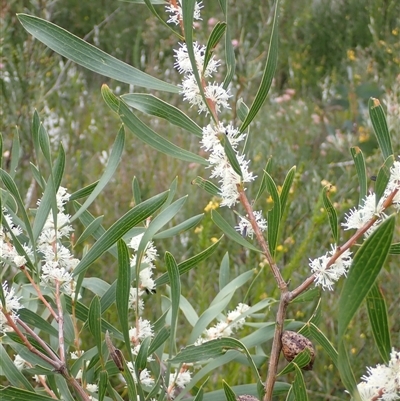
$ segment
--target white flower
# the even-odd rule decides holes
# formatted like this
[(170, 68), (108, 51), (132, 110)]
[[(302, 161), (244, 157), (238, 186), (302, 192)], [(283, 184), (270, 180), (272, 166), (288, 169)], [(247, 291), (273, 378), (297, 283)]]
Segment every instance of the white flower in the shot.
[(368, 374), (361, 377), (363, 381), (357, 385), (362, 401), (376, 401), (380, 400), (385, 401), (391, 401), (400, 400), (400, 353), (392, 349), (390, 356), (390, 360), (388, 365), (376, 365), (376, 367), (367, 367)]
[[(242, 183), (253, 181), (255, 178), (252, 173), (248, 171), (248, 161), (245, 160), (245, 156), (239, 153), (237, 149), (240, 142), (246, 138), (246, 134), (241, 134), (231, 125), (225, 126), (222, 122), (217, 125), (209, 125), (203, 129), (203, 137), (201, 141), (203, 148), (210, 152), (208, 160), (213, 169), (210, 176), (211, 178), (215, 177), (220, 178), (220, 194), (222, 198), (221, 206), (226, 206), (230, 207), (236, 204), (239, 195), (237, 186)], [(224, 148), (220, 140), (221, 135), (225, 136), (224, 140), (228, 140), (231, 146), (234, 151), (242, 173), (242, 178), (234, 171), (225, 154)]]
[[(146, 367), (145, 369), (144, 369), (140, 372), (139, 379), (141, 383), (142, 384), (146, 386), (152, 386), (154, 383), (154, 378), (151, 377), (150, 373)], [(135, 370), (135, 367), (133, 363), (129, 361), (127, 364), (129, 370), (136, 384), (138, 382)]]
[(19, 354), (16, 354), (13, 362), (14, 364), (17, 368), (20, 371), (25, 368), (30, 366), (29, 365)]
[(153, 337), (154, 335), (151, 325), (150, 321), (148, 320), (142, 319), (141, 317), (137, 320), (136, 327), (130, 329), (129, 332), (129, 336), (131, 340), (132, 343), (135, 344), (143, 340), (148, 337)]
[(393, 204), (397, 210), (398, 211), (400, 211), (400, 161), (395, 161), (392, 166), (390, 170), (390, 177), (384, 194), (384, 198), (387, 198), (394, 190), (398, 190), (394, 197), (393, 200)]
[(96, 384), (88, 384), (90, 383), (86, 384), (86, 390), (93, 393), (94, 391), (94, 393), (98, 391), (98, 385)]
[(384, 211), (382, 205), (385, 197), (382, 197), (377, 206), (376, 203), (376, 198), (374, 193), (369, 193), (363, 201), (363, 205), (356, 209), (352, 209), (347, 213), (345, 218), (345, 222), (341, 224), (345, 230), (352, 229), (358, 229), (364, 226), (368, 222), (375, 216), (379, 217), (370, 229), (366, 232), (366, 236), (372, 233), (375, 229), (385, 217)]
[(136, 305), (138, 301), (138, 306), (139, 312), (144, 310), (144, 303), (142, 299), (140, 299), (144, 292), (143, 290), (135, 288), (136, 287), (132, 287), (130, 288), (129, 301), (129, 308), (132, 309), (136, 309)]
[(8, 287), (8, 283), (6, 281), (2, 284), (5, 301), (5, 304), (0, 304), (0, 333), (10, 330), (10, 327), (8, 327), (8, 323), (4, 313), (9, 313), (14, 323), (18, 316), (17, 311), (22, 308), (22, 306), (19, 301), (20, 298), (15, 297), (15, 289), (11, 287), (9, 291)]
[[(240, 221), (238, 225), (234, 228), (243, 236), (247, 236), (253, 239), (254, 231), (248, 219), (240, 216)], [(261, 231), (264, 232), (267, 228), (267, 221), (263, 218), (262, 213), (261, 211), (254, 211), (253, 213), (257, 224)]]
[[(182, 10), (182, 0), (178, 0), (177, 5), (173, 5), (171, 1), (170, 4), (165, 7), (166, 11), (170, 14), (169, 20), (168, 18), (167, 23), (172, 23), (176, 25), (177, 25), (181, 22), (183, 17)], [(200, 1), (195, 3), (194, 14), (193, 16), (194, 20), (201, 20), (200, 13), (201, 8), (203, 8), (202, 1)]]
[(332, 250), (328, 253), (322, 256), (310, 261), (309, 265), (312, 271), (315, 275), (315, 285), (320, 285), (323, 289), (327, 288), (331, 291), (333, 289), (332, 285), (337, 281), (338, 281), (341, 276), (346, 274), (352, 263), (351, 253), (348, 249), (339, 257), (328, 267), (327, 265), (331, 258), (334, 254), (336, 250), (336, 245), (332, 245)]
[[(206, 86), (204, 92), (206, 98), (211, 100), (214, 103), (216, 111), (219, 113), (221, 109), (230, 109), (228, 101), (231, 96), (228, 91), (224, 89), (222, 85), (218, 85), (217, 83), (213, 83)], [(208, 110), (205, 110), (207, 114)]]
[(178, 372), (170, 374), (170, 383), (173, 383), (178, 387), (182, 389), (185, 388), (186, 385), (190, 383), (191, 379), (191, 375), (190, 371), (186, 370), (182, 370)]
[(227, 321), (231, 323), (230, 324), (231, 328), (236, 330), (242, 328), (245, 322), (245, 318), (241, 318), (239, 317), (250, 309), (251, 308), (247, 305), (242, 303), (239, 303), (237, 307), (234, 311), (229, 312), (227, 316)]

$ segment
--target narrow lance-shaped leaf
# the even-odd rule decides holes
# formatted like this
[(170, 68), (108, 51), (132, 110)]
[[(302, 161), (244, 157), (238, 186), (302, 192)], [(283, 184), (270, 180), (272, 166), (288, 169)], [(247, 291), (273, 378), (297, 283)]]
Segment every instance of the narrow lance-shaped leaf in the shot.
[(296, 401), (308, 401), (308, 396), (306, 390), (306, 388), (303, 375), (301, 370), (300, 367), (295, 364), (295, 369), (296, 373), (295, 375), (295, 379), (293, 383), (293, 390), (295, 397)]
[(390, 169), (394, 161), (394, 157), (395, 156), (391, 155), (385, 160), (385, 162), (381, 167), (379, 171), (376, 179), (375, 190), (375, 198), (376, 204), (377, 206), (380, 200), (383, 195), (389, 181), (390, 175)]
[(226, 400), (229, 401), (237, 401), (237, 399), (236, 395), (232, 389), (229, 385), (225, 380), (223, 380), (224, 394), (225, 392)]
[[(204, 260), (211, 256), (218, 246), (220, 242), (223, 237), (221, 237), (214, 243), (203, 251), (196, 255), (178, 264), (179, 274), (181, 275), (189, 271), (199, 263)], [(157, 287), (161, 285), (168, 284), (169, 282), (169, 277), (167, 273), (165, 273), (154, 281)]]
[(334, 241), (337, 244), (339, 240), (338, 222), (336, 210), (335, 210), (331, 201), (328, 195), (330, 188), (329, 186), (326, 186), (323, 190), (322, 194), (324, 206), (327, 213)]
[(273, 201), (273, 205), (272, 209), (268, 213), (268, 228), (267, 232), (269, 249), (273, 257), (274, 257), (276, 250), (278, 239), (280, 225), (281, 219), (281, 206), (280, 199), (276, 185), (271, 176), (267, 172), (263, 172), (265, 173), (267, 189), (270, 194)]
[(243, 176), (240, 165), (236, 156), (236, 154), (227, 136), (223, 136), (221, 141), (223, 145), (225, 153), (233, 170), (242, 178), (243, 178)]
[(151, 89), (177, 93), (180, 89), (173, 85), (166, 83), (147, 74), (119, 60), (72, 34), (66, 30), (52, 23), (39, 18), (25, 14), (18, 14), (18, 18), (23, 26), (30, 34), (60, 55), (69, 59), (84, 67), (101, 75), (114, 79), (118, 81)]
[(272, 160), (273, 159), (269, 158), (263, 171), (263, 174), (261, 184), (258, 190), (257, 194), (255, 198), (255, 201), (257, 201), (260, 197), (267, 187), (267, 179), (266, 174), (271, 172)]
[(130, 291), (131, 285), (131, 273), (129, 253), (126, 243), (120, 239), (117, 244), (118, 252), (118, 276), (116, 290), (116, 305), (118, 313), (118, 317), (124, 338), (125, 343), (127, 347), (130, 358), (131, 358), (131, 352), (129, 332), (129, 320), (128, 316)]
[[(16, 173), (20, 156), (20, 142), (18, 128), (16, 128), (15, 133), (13, 138), (11, 154), (10, 173), (11, 176), (14, 177)], [(2, 152), (2, 140), (0, 137), (0, 152)], [(1, 165), (1, 157), (0, 159), (0, 167)]]
[(284, 181), (280, 195), (281, 209), (281, 219), (285, 211), (286, 205), (290, 191), (295, 175), (296, 171), (296, 166), (293, 166), (289, 171), (286, 176)]
[(338, 367), (341, 379), (347, 390), (352, 396), (354, 401), (362, 401), (357, 388), (357, 384), (351, 366), (346, 348), (343, 340), (340, 340), (338, 350), (339, 351), (338, 358)]
[(89, 310), (88, 319), (89, 327), (90, 331), (94, 338), (99, 354), (101, 356), (101, 348), (102, 344), (101, 335), (101, 309), (99, 297), (95, 296), (92, 300)]
[(227, 25), (225, 22), (217, 22), (214, 27), (207, 42), (206, 50), (205, 52), (203, 69), (202, 74), (203, 76), (205, 72), (208, 64), (212, 57), (212, 54), (225, 32)]
[(85, 270), (99, 257), (120, 239), (126, 233), (132, 228), (153, 214), (154, 212), (160, 208), (167, 198), (169, 192), (164, 192), (149, 199), (136, 206), (129, 211), (110, 227), (99, 239), (81, 260), (74, 270), (73, 275), (75, 276)]
[(171, 325), (170, 348), (170, 357), (175, 349), (176, 333), (178, 318), (179, 306), (181, 290), (181, 286), (178, 267), (175, 260), (169, 252), (165, 252), (165, 260), (166, 266), (170, 281), (171, 289)]
[(388, 318), (388, 313), (385, 299), (381, 290), (376, 283), (375, 283), (369, 292), (366, 300), (368, 313), (369, 318), (376, 346), (383, 361), (387, 364), (390, 359), (391, 345), (390, 330)]
[(212, 209), (211, 213), (211, 217), (213, 221), (223, 232), (229, 238), (241, 245), (253, 251), (259, 252), (261, 251), (244, 239), (218, 212)]
[(273, 21), (272, 31), (269, 46), (267, 60), (262, 79), (256, 95), (245, 120), (240, 127), (240, 132), (243, 132), (253, 120), (264, 103), (270, 89), (277, 65), (278, 47), (278, 26), (279, 4), (279, 0), (277, 0), (275, 4), (275, 11)]
[(367, 194), (367, 176), (365, 160), (362, 152), (359, 147), (351, 147), (350, 151), (354, 161), (357, 173), (359, 184), (359, 198), (358, 205), (361, 206)]
[(173, 124), (189, 131), (198, 137), (202, 138), (202, 129), (190, 118), (178, 108), (150, 94), (132, 93), (121, 96), (122, 100), (128, 105), (138, 110), (147, 114), (162, 118)]
[(382, 222), (375, 230), (365, 241), (355, 256), (347, 278), (346, 278), (342, 292), (339, 301), (339, 307), (338, 336), (341, 340), (349, 323), (372, 287), (385, 261), (389, 251), (392, 240), (395, 224), (395, 216), (391, 216)]
[(382, 153), (385, 160), (391, 155), (393, 155), (393, 152), (391, 139), (387, 124), (386, 117), (384, 113), (383, 109), (378, 99), (370, 98), (368, 104), (369, 112), (372, 124)]
[(220, 196), (220, 190), (215, 184), (210, 181), (198, 176), (191, 182), (192, 185), (196, 185), (203, 189), (207, 192), (213, 196)]
[(131, 132), (139, 138), (139, 139), (160, 152), (178, 159), (190, 162), (197, 163), (204, 165), (208, 165), (208, 162), (204, 158), (177, 146), (159, 135), (140, 120), (129, 108), (126, 103), (113, 94), (107, 85), (103, 85), (101, 90), (103, 98), (109, 107), (118, 114), (121, 120)]
[(71, 217), (70, 222), (72, 222), (78, 218), (91, 204), (102, 191), (107, 184), (113, 176), (121, 160), (122, 153), (124, 148), (125, 138), (124, 126), (121, 126), (116, 138), (109, 157), (105, 170), (96, 187), (84, 203), (76, 213)]

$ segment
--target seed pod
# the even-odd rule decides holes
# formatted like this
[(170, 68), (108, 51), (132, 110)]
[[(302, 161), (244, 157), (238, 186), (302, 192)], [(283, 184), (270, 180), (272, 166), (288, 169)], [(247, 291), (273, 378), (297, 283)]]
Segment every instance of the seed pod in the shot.
[(306, 348), (308, 348), (310, 352), (311, 359), (308, 365), (303, 367), (304, 370), (311, 370), (314, 362), (315, 356), (315, 351), (313, 345), (310, 340), (305, 337), (297, 332), (289, 331), (284, 331), (281, 338), (282, 342), (282, 352), (285, 357), (289, 362), (293, 360), (296, 356)]

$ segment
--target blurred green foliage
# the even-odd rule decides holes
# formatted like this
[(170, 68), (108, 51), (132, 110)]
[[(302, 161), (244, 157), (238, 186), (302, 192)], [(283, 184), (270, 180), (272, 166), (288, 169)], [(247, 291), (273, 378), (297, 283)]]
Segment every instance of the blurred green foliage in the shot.
[[(400, 79), (398, 75), (400, 64), (400, 2), (396, 0), (337, 1), (319, 0), (286, 0), (281, 2), (279, 62), (274, 85), (262, 112), (250, 131), (252, 170), (261, 174), (268, 157), (273, 156), (272, 176), (281, 186), (286, 173), (294, 164), (298, 166), (291, 199), (295, 199), (286, 215), (284, 239), (278, 248), (278, 259), (288, 267), (283, 275), (297, 285), (308, 271), (308, 259), (322, 254), (331, 241), (326, 217), (318, 200), (323, 187), (328, 181), (336, 187), (331, 196), (340, 217), (357, 202), (356, 178), (349, 151), (350, 146), (359, 145), (368, 156), (368, 176), (374, 175), (381, 162), (376, 153), (376, 143), (367, 119), (366, 100), (371, 96), (382, 98), (388, 114), (389, 127), (393, 132), (400, 113)], [(10, 151), (15, 125), (19, 130), (26, 167), (31, 152), (30, 123), (34, 108), (38, 109), (55, 147), (61, 141), (66, 149), (68, 160), (65, 185), (71, 192), (94, 181), (104, 167), (104, 160), (118, 130), (119, 122), (103, 102), (99, 86), (106, 82), (117, 93), (125, 93), (133, 89), (93, 74), (67, 62), (28, 35), (16, 19), (16, 12), (25, 12), (50, 20), (124, 61), (152, 75), (179, 84), (179, 75), (173, 68), (173, 49), (177, 47), (176, 38), (156, 21), (145, 6), (121, 2), (64, 0), (54, 1), (10, 0), (2, 5), (1, 128), (5, 142), (4, 151)], [(190, 184), (194, 177), (207, 174), (201, 167), (164, 158), (129, 135), (124, 158), (115, 178), (90, 209), (94, 215), (105, 215), (104, 223), (107, 227), (132, 205), (131, 182), (135, 175), (139, 180), (143, 198), (149, 197), (169, 187), (172, 178), (178, 176), (178, 194), (190, 194), (183, 219), (203, 211), (209, 201), (208, 196)], [(231, 2), (229, 13), (237, 60), (236, 76), (232, 85), (233, 103), (242, 97), (250, 105), (261, 76), (270, 35), (273, 1), (262, 2)], [(268, 269), (258, 255), (239, 250), (225, 239), (213, 258), (192, 271), (182, 281), (187, 288), (184, 296), (197, 300), (197, 312), (203, 311), (217, 291), (219, 263), (229, 250), (232, 277), (249, 268), (263, 269), (259, 283), (252, 288), (248, 303), (277, 293)], [(201, 227), (187, 236), (157, 243), (161, 256), (167, 248), (180, 261), (202, 250), (221, 234), (207, 212)], [(339, 381), (326, 355), (320, 354), (308, 379), (313, 400), (342, 399)], [(372, 351), (372, 332), (356, 325), (349, 333), (354, 344), (355, 371), (364, 372), (363, 360), (378, 358)], [(170, 127), (156, 120), (140, 116), (156, 131), (183, 148), (198, 152), (198, 142), (179, 129)], [(391, 256), (383, 273), (383, 290), (388, 297), (389, 313), (393, 317), (399, 312), (395, 269), (399, 262)], [(204, 44), (216, 20), (222, 17), (217, 1), (204, 0), (203, 18), (196, 30), (196, 39)], [(336, 294), (323, 294), (323, 309), (328, 311), (321, 325), (330, 336), (335, 336)], [(111, 282), (115, 277), (116, 261), (103, 259), (91, 268), (90, 275), (99, 272)], [(17, 178), (28, 206), (41, 197), (23, 174)], [(301, 320), (309, 319), (312, 307), (298, 304), (290, 309), (291, 317)], [(173, 104), (187, 108), (178, 96), (158, 94)], [(272, 206), (266, 193), (255, 208), (265, 210)], [(245, 373), (232, 369), (228, 376), (246, 382)], [(392, 138), (395, 152), (399, 153), (400, 141), (398, 134)], [(400, 331), (399, 321), (391, 320), (393, 332)], [(222, 210), (224, 217), (236, 225), (231, 215)], [(223, 50), (216, 48), (217, 57), (223, 58)], [(199, 124), (208, 120), (194, 115)], [(272, 319), (272, 311), (266, 311), (266, 319)], [(230, 118), (235, 119), (235, 103)], [(255, 196), (249, 187), (249, 197)]]

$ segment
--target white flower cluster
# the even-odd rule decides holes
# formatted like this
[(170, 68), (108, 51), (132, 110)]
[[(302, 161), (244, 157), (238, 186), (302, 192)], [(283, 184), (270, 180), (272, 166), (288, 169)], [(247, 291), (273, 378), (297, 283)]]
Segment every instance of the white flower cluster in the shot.
[(333, 289), (332, 285), (343, 275), (346, 275), (351, 265), (352, 261), (351, 252), (347, 250), (335, 260), (336, 261), (329, 266), (327, 265), (331, 258), (336, 252), (336, 245), (332, 245), (332, 250), (324, 255), (313, 260), (310, 259), (310, 266), (312, 271), (315, 275), (315, 284), (322, 286), (323, 289), (327, 288), (331, 291)]
[[(239, 223), (235, 228), (243, 237), (247, 236), (253, 239), (254, 231), (250, 222), (247, 218), (240, 216), (240, 220)], [(253, 213), (257, 224), (261, 231), (264, 232), (267, 228), (267, 221), (263, 218), (262, 213), (261, 211), (254, 211)]]
[[(179, 72), (184, 74), (181, 93), (184, 99), (188, 101), (193, 106), (198, 107), (199, 113), (203, 112), (208, 113), (208, 108), (203, 99), (198, 85), (194, 75), (188, 53), (187, 46), (184, 42), (180, 46), (179, 50), (175, 50), (175, 55), (176, 61), (174, 65)], [(218, 113), (223, 108), (230, 108), (228, 101), (231, 96), (228, 91), (216, 82), (208, 84), (203, 80), (204, 86), (203, 88), (206, 99), (210, 100)], [(200, 46), (196, 41), (193, 46), (196, 63), (201, 78), (211, 78), (216, 71), (220, 63), (213, 55), (204, 69), (204, 62), (206, 46)]]
[(191, 376), (191, 372), (187, 369), (187, 365), (183, 365), (181, 369), (178, 371), (170, 374), (169, 379), (169, 383), (168, 387), (167, 392), (169, 399), (174, 399), (178, 394), (180, 390), (184, 389), (186, 385), (190, 383), (192, 377)]
[[(139, 283), (137, 287), (131, 287), (130, 294), (129, 305), (131, 309), (135, 309), (137, 302), (139, 311), (143, 310), (144, 305), (141, 297), (145, 291), (150, 292), (155, 291), (155, 283), (153, 277), (153, 271), (155, 267), (154, 262), (158, 254), (153, 242), (152, 241), (147, 243), (144, 251), (144, 256), (140, 262)], [(131, 239), (128, 245), (135, 253), (130, 262), (131, 267), (135, 268), (137, 261), (137, 253), (142, 238), (144, 234), (139, 234)]]
[(214, 326), (204, 331), (203, 335), (196, 340), (195, 345), (200, 345), (208, 341), (219, 338), (224, 337), (228, 337), (232, 335), (235, 330), (242, 328), (245, 322), (245, 318), (240, 317), (251, 308), (247, 304), (239, 303), (235, 310), (229, 312), (225, 320), (221, 320)]
[[(182, 22), (182, 16), (183, 18), (182, 9), (182, 0), (170, 0), (168, 5), (164, 8), (167, 10), (165, 11), (170, 14), (170, 18), (167, 21), (167, 23), (172, 23), (176, 25), (177, 25)], [(200, 10), (203, 8), (202, 1), (198, 1), (200, 2), (196, 2), (194, 12), (194, 17), (193, 15), (194, 20), (201, 20), (200, 14)]]
[(393, 191), (398, 190), (392, 201), (394, 207), (399, 211), (400, 209), (400, 161), (395, 161), (390, 170), (390, 177), (383, 195), (376, 206), (376, 197), (374, 193), (368, 194), (364, 200), (362, 205), (357, 209), (352, 209), (346, 214), (345, 221), (342, 225), (345, 230), (352, 229), (358, 229), (362, 227), (376, 215), (378, 218), (370, 229), (366, 232), (366, 236), (370, 235), (386, 217), (383, 205), (389, 195), (393, 193)]
[[(377, 205), (375, 193), (368, 194), (359, 208), (350, 210), (346, 215), (345, 220), (342, 224), (345, 230), (352, 229), (360, 229), (373, 218), (377, 216), (377, 219), (371, 227), (366, 231), (365, 236), (369, 236), (379, 225), (386, 217), (384, 203), (393, 192), (397, 191), (391, 203), (399, 212), (400, 208), (400, 161), (395, 161), (390, 170), (390, 177), (386, 188), (383, 195)], [(333, 245), (331, 251), (322, 256), (315, 259), (310, 259), (310, 266), (312, 271), (315, 275), (315, 283), (323, 288), (333, 289), (332, 285), (343, 275), (346, 275), (352, 263), (351, 252), (347, 250), (329, 266), (327, 266), (329, 261), (336, 251), (336, 245)]]
[(376, 365), (376, 367), (371, 367), (367, 368), (368, 374), (361, 377), (363, 381), (357, 385), (362, 401), (396, 401), (400, 400), (400, 353), (392, 349), (390, 356), (390, 360), (388, 365)]
[[(146, 386), (150, 386), (154, 385), (154, 379), (151, 375), (147, 368), (145, 368), (140, 372), (139, 376), (139, 380), (142, 385)], [(129, 361), (127, 364), (129, 370), (136, 384), (138, 381), (138, 379), (135, 371), (135, 367), (133, 363)]]
[(41, 285), (46, 286), (55, 287), (57, 283), (68, 295), (73, 295), (75, 287), (75, 282), (71, 273), (79, 262), (62, 243), (60, 239), (68, 238), (73, 229), (69, 224), (70, 216), (64, 213), (64, 206), (70, 196), (67, 192), (66, 188), (60, 187), (57, 192), (57, 206), (58, 210), (56, 226), (53, 219), (53, 212), (50, 211), (42, 231), (38, 239), (37, 246), (38, 251), (43, 255), (43, 262), (41, 276)]
[(4, 305), (0, 303), (0, 333), (10, 330), (13, 330), (9, 326), (6, 318), (5, 313), (9, 314), (14, 323), (18, 315), (17, 311), (23, 307), (18, 300), (21, 299), (16, 297), (14, 288), (8, 289), (8, 284), (6, 282), (2, 284), (5, 301)]
[[(10, 265), (19, 268), (25, 265), (27, 261), (25, 255), (20, 255), (17, 251), (12, 243), (12, 237), (11, 233), (7, 231), (6, 227), (0, 223), (0, 265)], [(10, 215), (7, 213), (5, 208), (3, 208), (3, 212), (4, 220), (6, 220), (7, 225), (14, 236), (16, 237), (22, 234), (22, 229), (17, 225), (15, 225)], [(29, 257), (33, 256), (31, 247), (23, 245), (24, 250)]]
[[(239, 153), (238, 149), (238, 144), (246, 138), (246, 134), (241, 133), (230, 124), (226, 126), (220, 122), (217, 126), (210, 124), (203, 128), (203, 136), (201, 142), (202, 146), (206, 151), (210, 152), (209, 161), (212, 168), (211, 178), (219, 178), (220, 186), (220, 194), (222, 198), (221, 206), (226, 206), (230, 207), (235, 205), (239, 195), (237, 186), (245, 182), (252, 182), (256, 177), (248, 169), (248, 163), (250, 162), (245, 160), (245, 155)], [(225, 136), (224, 140), (229, 140), (230, 144), (236, 155), (242, 174), (242, 178), (235, 172), (229, 162), (220, 139), (221, 134)]]

